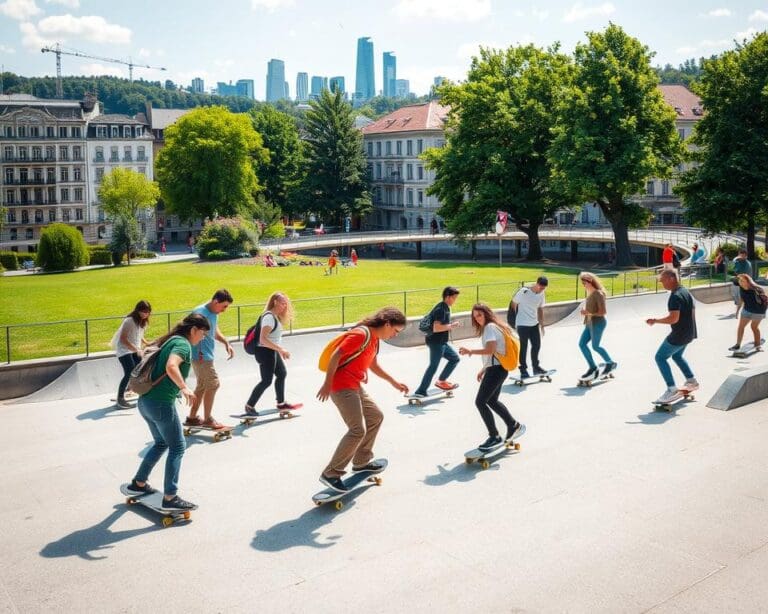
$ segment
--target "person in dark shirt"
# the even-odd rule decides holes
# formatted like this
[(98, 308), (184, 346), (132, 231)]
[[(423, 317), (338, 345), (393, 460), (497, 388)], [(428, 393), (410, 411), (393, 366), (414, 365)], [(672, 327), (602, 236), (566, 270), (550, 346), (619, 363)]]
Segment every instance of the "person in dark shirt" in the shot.
[(450, 383), (448, 379), (460, 360), (459, 356), (449, 342), (449, 331), (459, 326), (459, 322), (451, 322), (451, 307), (456, 301), (460, 291), (451, 285), (443, 289), (442, 301), (432, 308), (432, 332), (426, 335), (426, 344), (430, 354), (429, 364), (418, 387), (414, 392), (414, 396), (427, 397), (429, 386), (432, 378), (435, 374), (442, 358), (446, 358), (447, 362), (435, 384), (439, 388), (446, 391), (454, 389), (458, 385)]
[(741, 314), (739, 320), (737, 331), (737, 340), (735, 345), (728, 349), (732, 351), (739, 350), (747, 323), (750, 324), (753, 335), (754, 345), (757, 350), (761, 352), (762, 338), (759, 328), (761, 321), (765, 318), (768, 299), (763, 288), (756, 284), (749, 274), (739, 274), (736, 276), (739, 285)]
[(672, 270), (663, 270), (658, 278), (666, 290), (670, 291), (668, 302), (668, 315), (662, 318), (650, 318), (645, 321), (650, 326), (657, 324), (671, 324), (671, 332), (662, 343), (655, 356), (656, 363), (668, 388), (656, 402), (661, 403), (667, 403), (676, 399), (680, 393), (667, 360), (672, 358), (687, 379), (681, 388), (690, 391), (698, 389), (699, 385), (691, 369), (683, 355), (685, 349), (697, 336), (695, 317), (695, 309), (692, 297), (686, 288), (679, 284), (676, 272)]

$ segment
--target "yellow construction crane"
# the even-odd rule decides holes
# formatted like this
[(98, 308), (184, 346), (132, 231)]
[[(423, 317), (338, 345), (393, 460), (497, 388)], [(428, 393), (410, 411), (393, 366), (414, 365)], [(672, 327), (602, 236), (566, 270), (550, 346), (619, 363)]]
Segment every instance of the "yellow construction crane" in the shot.
[(147, 68), (165, 71), (165, 67), (157, 67), (141, 64), (133, 63), (131, 59), (127, 61), (111, 58), (92, 55), (73, 50), (66, 50), (62, 49), (60, 44), (56, 43), (54, 47), (43, 47), (40, 51), (44, 53), (48, 52), (56, 54), (56, 73), (57, 77), (56, 90), (56, 97), (60, 99), (63, 98), (63, 94), (61, 70), (61, 55), (66, 55), (87, 58), (113, 63), (123, 64), (129, 66), (129, 80), (132, 81), (133, 67)]

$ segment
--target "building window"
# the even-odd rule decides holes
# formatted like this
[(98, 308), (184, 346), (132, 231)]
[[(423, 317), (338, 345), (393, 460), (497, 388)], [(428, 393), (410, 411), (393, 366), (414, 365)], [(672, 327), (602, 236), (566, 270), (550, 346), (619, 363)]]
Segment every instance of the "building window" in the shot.
[(35, 223), (42, 223), (43, 221), (43, 211), (38, 209), (37, 211), (36, 209), (34, 215), (35, 219)]
[(65, 188), (61, 189), (61, 203), (65, 203), (70, 201), (69, 194), (69, 190), (68, 188)]
[(12, 138), (14, 135), (13, 127), (11, 126), (6, 126), (4, 129), (4, 133), (6, 137)]
[(68, 134), (67, 127), (65, 126), (60, 126), (58, 131), (59, 133), (59, 138), (67, 138)]
[(135, 137), (138, 137), (136, 138), (143, 136), (143, 130), (141, 126), (136, 126), (135, 129)]
[(7, 145), (4, 149), (4, 158), (7, 160), (12, 160), (13, 158), (13, 147)]
[(32, 147), (32, 159), (37, 161), (42, 160), (42, 148), (38, 146), (34, 147)]
[(382, 164), (378, 161), (375, 166), (376, 170), (374, 179), (375, 178), (379, 179), (382, 178)]
[(28, 169), (24, 168), (20, 169), (20, 183), (23, 184), (27, 184), (28, 182)]
[(47, 189), (48, 203), (55, 203), (56, 201), (56, 190), (54, 187), (50, 187)]
[(104, 148), (101, 146), (97, 146), (95, 152), (95, 157), (94, 161), (97, 162), (104, 162)]
[(42, 169), (36, 168), (37, 169), (33, 169), (34, 181), (36, 184), (40, 184), (44, 183), (42, 173)]
[(60, 168), (60, 180), (63, 182), (68, 182), (69, 180), (69, 170), (67, 167), (64, 167)]
[(83, 189), (81, 188), (75, 188), (74, 190), (74, 194), (75, 202), (82, 202), (83, 200)]
[(77, 161), (83, 160), (82, 159), (82, 151), (80, 146), (74, 146), (73, 149), (73, 159)]
[(82, 168), (80, 167), (75, 167), (73, 171), (73, 177), (74, 181), (82, 181)]
[(118, 151), (119, 151), (117, 146), (112, 146), (110, 149), (110, 162), (115, 162), (119, 161), (119, 155)]
[(664, 179), (661, 183), (661, 193), (664, 197), (665, 196), (669, 195), (670, 192), (669, 187), (669, 181), (665, 180)]
[(68, 147), (62, 145), (59, 149), (59, 159), (63, 161), (65, 161), (69, 159), (69, 152)]
[(29, 132), (29, 136), (34, 138), (38, 138), (40, 136), (39, 131), (39, 127), (37, 126), (30, 126)]
[(422, 190), (418, 190), (417, 193), (417, 202), (420, 207), (424, 204), (424, 194)]
[(15, 191), (13, 190), (7, 190), (6, 195), (6, 204), (15, 204)]
[[(18, 236), (17, 229), (13, 227), (10, 231), (10, 240), (14, 241), (17, 240)], [(9, 216), (9, 222), (13, 221), (14, 223), (15, 221), (15, 214), (13, 214), (13, 220), (10, 219), (12, 215), (9, 211), (8, 218)]]
[(71, 214), (70, 209), (62, 209), (62, 221), (65, 222), (69, 222)]
[(137, 160), (139, 161), (143, 161), (146, 159), (145, 156), (145, 148), (144, 146), (140, 146), (138, 147)]
[(370, 140), (367, 144), (367, 151), (368, 157), (373, 157), (373, 142), (370, 142)]
[(685, 129), (681, 128), (679, 129), (678, 130), (679, 137), (681, 140), (685, 140)]
[(48, 212), (48, 218), (49, 222), (55, 222), (56, 220), (56, 210), (54, 209), (49, 209)]
[(124, 161), (132, 161), (132, 149), (130, 146), (126, 146), (125, 148), (124, 146)]
[(107, 127), (102, 125), (98, 126), (96, 126), (96, 134), (97, 138), (107, 138)]
[(126, 138), (130, 138), (131, 136), (131, 130), (130, 126), (124, 126), (123, 129), (123, 137)]
[(21, 215), (21, 221), (24, 225), (29, 223), (29, 215), (27, 210), (22, 210)]
[(55, 138), (55, 128), (52, 126), (48, 126), (46, 129), (46, 136), (49, 138)]
[(26, 127), (24, 126), (19, 126), (17, 130), (18, 131), (18, 135), (20, 138), (25, 137), (26, 137)]
[(376, 154), (379, 158), (382, 154), (382, 145), (380, 141), (377, 141), (376, 144)]
[(398, 140), (397, 142), (396, 140), (396, 154), (398, 155), (402, 155), (402, 141)]
[(424, 178), (424, 171), (423, 166), (417, 166), (417, 179), (419, 180), (423, 180)]
[(111, 133), (111, 138), (119, 138), (119, 126), (111, 126), (110, 135)]
[(409, 139), (409, 140), (406, 141), (406, 152), (408, 156), (412, 156), (413, 154), (413, 141)]
[(77, 221), (82, 221), (83, 219), (83, 209), (81, 208), (76, 208), (75, 211), (75, 217)]
[(391, 155), (392, 153), (392, 145), (391, 141), (386, 141), (386, 155)]
[(11, 168), (6, 168), (5, 173), (5, 180), (6, 184), (12, 184), (14, 179), (14, 170)]
[(28, 191), (25, 189), (21, 189), (20, 191), (21, 203), (25, 205), (28, 201)]
[(417, 139), (417, 155), (423, 153), (423, 139)]
[(406, 192), (407, 205), (412, 207), (414, 203), (413, 196), (413, 190), (409, 188)]
[(95, 171), (95, 179), (96, 183), (100, 183), (103, 179), (104, 173), (104, 168), (96, 168)]
[(648, 181), (646, 185), (646, 195), (651, 196), (655, 195), (655, 183), (652, 181)]
[(27, 147), (19, 147), (18, 153), (19, 155), (19, 159), (22, 160), (27, 160), (28, 158), (28, 151)]
[(407, 164), (406, 167), (406, 178), (409, 180), (413, 180), (413, 165), (411, 164)]
[(374, 170), (373, 165), (372, 163), (368, 163), (367, 166), (367, 173), (369, 178), (372, 179), (373, 179), (373, 172)]
[(47, 146), (45, 150), (45, 158), (48, 162), (49, 161), (55, 160), (55, 148), (51, 146)]
[(34, 232), (32, 228), (27, 228), (26, 231), (25, 236), (26, 234), (26, 239), (29, 240), (33, 239), (34, 235)]
[(72, 127), (71, 131), (73, 139), (74, 138), (81, 138), (81, 128), (79, 127)]

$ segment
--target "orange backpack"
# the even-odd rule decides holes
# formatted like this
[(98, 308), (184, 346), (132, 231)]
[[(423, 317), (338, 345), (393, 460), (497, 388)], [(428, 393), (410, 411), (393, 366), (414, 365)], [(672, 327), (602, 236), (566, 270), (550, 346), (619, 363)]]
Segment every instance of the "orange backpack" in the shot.
[(499, 328), (502, 332), (505, 342), (505, 354), (494, 353), (494, 356), (505, 370), (512, 371), (518, 367), (519, 361), (519, 338), (509, 328), (500, 324)]
[(321, 371), (326, 372), (332, 356), (343, 340), (354, 330), (359, 329), (364, 331), (365, 338), (362, 344), (358, 349), (348, 356), (339, 361), (338, 369), (350, 363), (363, 353), (370, 343), (371, 339), (371, 333), (367, 326), (359, 326), (343, 333), (332, 339), (325, 347), (321, 353), (319, 360), (318, 366)]

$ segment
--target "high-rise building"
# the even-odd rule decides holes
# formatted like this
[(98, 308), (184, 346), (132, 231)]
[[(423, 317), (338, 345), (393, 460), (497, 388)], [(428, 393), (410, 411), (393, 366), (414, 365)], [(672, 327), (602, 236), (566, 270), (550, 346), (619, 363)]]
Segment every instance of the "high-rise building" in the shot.
[(287, 81), (285, 81), (284, 84), (284, 99), (289, 100), (290, 100), (290, 92), (289, 85)]
[(200, 94), (204, 93), (204, 80), (201, 78), (193, 78), (191, 84), (191, 92)]
[(397, 79), (395, 83), (395, 96), (399, 98), (407, 98), (410, 94), (409, 81), (405, 79)]
[(345, 87), (345, 78), (342, 76), (335, 76), (330, 78), (329, 84), (329, 88), (332, 93), (338, 91), (342, 93), (343, 96), (346, 92)]
[(433, 84), (434, 82), (434, 87), (438, 87), (447, 79), (443, 76), (435, 76), (434, 79)]
[(355, 90), (355, 103), (361, 103), (375, 96), (374, 54), (373, 43), (369, 37), (358, 38), (357, 45), (356, 75)]
[(236, 85), (232, 85), (231, 82), (229, 84), (222, 82), (217, 82), (216, 94), (220, 96), (238, 96), (238, 90)]
[(319, 98), (321, 93), (323, 89), (328, 89), (328, 78), (320, 76), (313, 76), (311, 80), (311, 89), (309, 97), (315, 99)]
[(393, 97), (396, 95), (395, 88), (395, 83), (397, 79), (396, 60), (395, 54), (392, 52), (383, 52), (383, 95), (386, 97)]
[(268, 67), (266, 87), (266, 102), (273, 102), (285, 98), (285, 66), (283, 61), (278, 59), (271, 59), (268, 63)]
[(304, 72), (297, 73), (296, 88), (296, 98), (297, 102), (307, 102), (309, 93), (308, 84), (308, 74)]
[(246, 97), (250, 99), (254, 99), (254, 81), (250, 79), (239, 79), (236, 84), (237, 91), (237, 95), (240, 96)]

